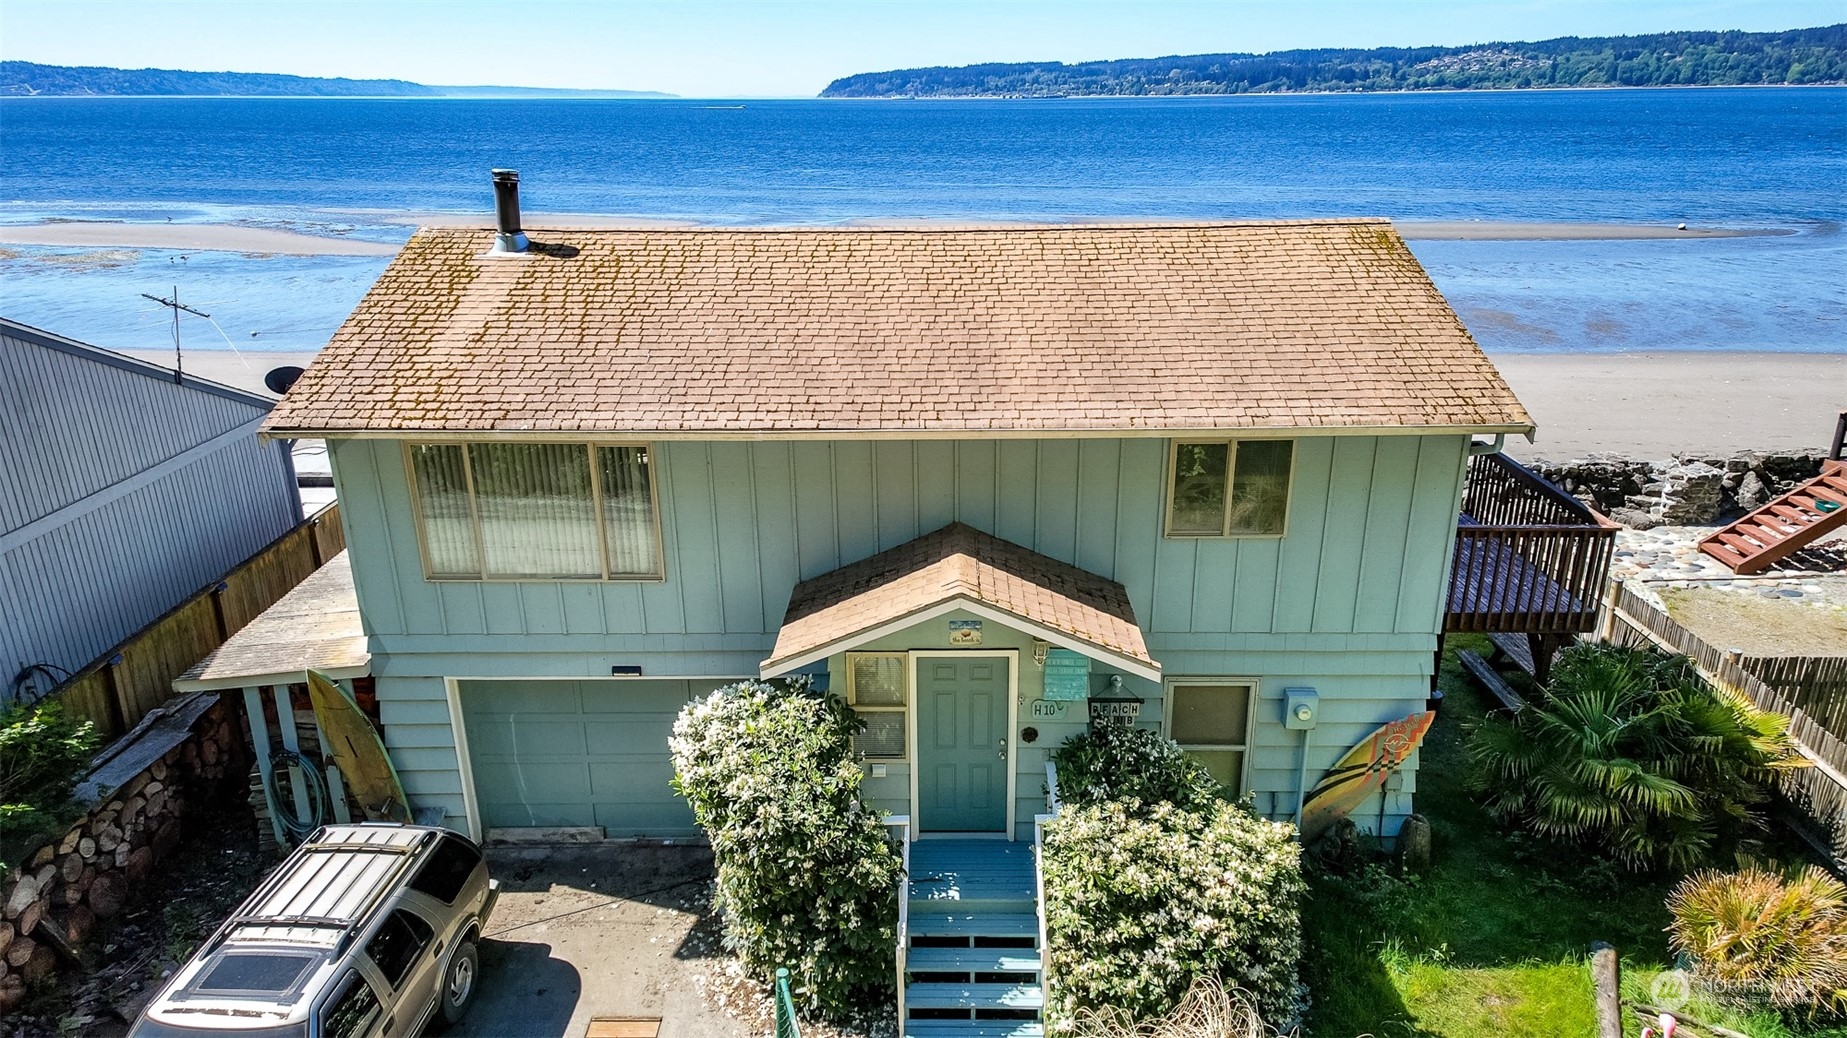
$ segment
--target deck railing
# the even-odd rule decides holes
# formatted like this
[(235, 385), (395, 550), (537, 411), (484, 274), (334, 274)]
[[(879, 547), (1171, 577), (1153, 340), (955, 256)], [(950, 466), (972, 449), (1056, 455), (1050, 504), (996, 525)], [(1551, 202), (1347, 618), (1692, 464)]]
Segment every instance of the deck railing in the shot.
[(1497, 632), (1565, 635), (1594, 629), (1597, 605), (1613, 553), (1617, 525), (1518, 463), (1497, 453), (1471, 458), (1463, 495), (1444, 628), (1447, 632)]
[(1049, 1000), (1051, 991), (1051, 977), (1044, 875), (1043, 848), (1044, 827), (1058, 815), (1062, 808), (1058, 790), (1057, 768), (1053, 762), (1047, 761), (1045, 765), (1045, 813), (1036, 815), (1034, 821), (1035, 905), (1040, 961), (1041, 990)]
[(911, 829), (909, 815), (890, 815), (885, 820), (885, 824), (896, 831), (894, 835), (899, 842), (902, 868), (898, 884), (898, 906), (895, 955), (897, 1016), (899, 1033), (903, 1033), (906, 1017), (906, 980), (908, 953), (908, 906), (910, 898), (911, 854)]

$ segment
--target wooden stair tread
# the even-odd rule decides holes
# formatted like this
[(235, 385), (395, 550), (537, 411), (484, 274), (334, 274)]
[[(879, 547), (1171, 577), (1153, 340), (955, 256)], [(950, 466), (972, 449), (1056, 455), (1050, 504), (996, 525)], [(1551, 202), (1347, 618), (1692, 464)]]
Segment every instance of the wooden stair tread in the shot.
[(1830, 472), (1803, 483), (1702, 540), (1698, 547), (1742, 576), (1762, 572), (1777, 561), (1818, 540), (1821, 536), (1847, 524), (1847, 478)]

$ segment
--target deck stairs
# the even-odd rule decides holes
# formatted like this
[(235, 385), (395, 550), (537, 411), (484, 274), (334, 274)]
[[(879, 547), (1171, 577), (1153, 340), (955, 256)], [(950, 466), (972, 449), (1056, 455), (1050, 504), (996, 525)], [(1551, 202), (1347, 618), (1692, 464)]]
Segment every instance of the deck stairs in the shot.
[(1765, 571), (1778, 561), (1815, 542), (1829, 532), (1847, 526), (1847, 467), (1837, 462), (1825, 465), (1823, 474), (1800, 485), (1699, 542), (1701, 550), (1729, 566), (1736, 574), (1749, 575)]
[(904, 1012), (900, 1030), (904, 1038), (1042, 1038), (1042, 955), (1039, 945), (1033, 844), (992, 839), (933, 839), (920, 839), (911, 845)]

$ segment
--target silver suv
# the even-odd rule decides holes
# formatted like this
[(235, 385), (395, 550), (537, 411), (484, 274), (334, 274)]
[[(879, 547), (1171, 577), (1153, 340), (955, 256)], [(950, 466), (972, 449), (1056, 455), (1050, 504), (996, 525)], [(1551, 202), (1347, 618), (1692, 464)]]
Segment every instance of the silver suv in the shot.
[(420, 1033), (433, 1018), (458, 1022), (472, 1000), (480, 972), (476, 944), (499, 891), (474, 843), (450, 831), (429, 827), (372, 823), (322, 827), (267, 879), (151, 1001), (130, 1032), (130, 1038), (406, 1038)]

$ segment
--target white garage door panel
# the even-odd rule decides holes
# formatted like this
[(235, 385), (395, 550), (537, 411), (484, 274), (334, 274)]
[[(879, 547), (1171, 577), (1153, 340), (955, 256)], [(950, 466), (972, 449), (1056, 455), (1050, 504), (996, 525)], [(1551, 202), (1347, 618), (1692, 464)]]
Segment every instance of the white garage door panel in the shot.
[(688, 836), (698, 833), (688, 806), (670, 787), (672, 768), (668, 745), (671, 727), (685, 703), (726, 682), (714, 680), (588, 681), (481, 681), (460, 683), (460, 695), (477, 800), (485, 828), (602, 826), (610, 836)]

